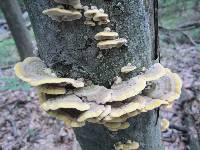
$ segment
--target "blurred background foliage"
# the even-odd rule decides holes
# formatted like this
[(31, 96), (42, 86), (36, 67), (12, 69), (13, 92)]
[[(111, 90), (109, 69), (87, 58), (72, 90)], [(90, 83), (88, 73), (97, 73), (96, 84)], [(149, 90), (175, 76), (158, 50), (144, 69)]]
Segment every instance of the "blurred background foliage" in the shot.
[(198, 0), (159, 0), (159, 26), (164, 28), (167, 29), (172, 29), (171, 31), (169, 30), (163, 33), (161, 29), (160, 38), (161, 46), (163, 46), (163, 44), (167, 44), (169, 46), (173, 47), (177, 44), (191, 44), (199, 49), (199, 45), (200, 33), (200, 27), (193, 28), (189, 28), (184, 30), (179, 31), (179, 29), (185, 25), (197, 23), (200, 24), (200, 1)]

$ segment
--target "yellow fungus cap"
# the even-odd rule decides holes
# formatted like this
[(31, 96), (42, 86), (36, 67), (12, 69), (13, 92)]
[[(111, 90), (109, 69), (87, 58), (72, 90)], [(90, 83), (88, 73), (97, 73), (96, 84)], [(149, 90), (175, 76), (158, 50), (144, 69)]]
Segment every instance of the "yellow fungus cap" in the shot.
[(124, 73), (128, 73), (134, 71), (137, 67), (130, 64), (128, 64), (128, 65), (121, 68), (121, 72)]
[(57, 84), (61, 83), (70, 84), (75, 87), (77, 88), (79, 87), (83, 87), (84, 85), (84, 83), (80, 81), (69, 78), (58, 78), (51, 74), (46, 72), (45, 69), (47, 68), (46, 66), (40, 58), (36, 57), (28, 57), (22, 62), (17, 63), (14, 68), (15, 72), (16, 75), (22, 80), (28, 83), (33, 86), (37, 86), (47, 84)]
[(127, 40), (123, 38), (119, 38), (119, 39), (110, 40), (100, 41), (97, 45), (98, 48), (102, 49), (106, 49), (119, 48), (123, 45), (127, 43)]
[(90, 10), (86, 10), (84, 13), (84, 16), (87, 18), (91, 19), (100, 11), (97, 9), (88, 9)]
[(83, 22), (85, 23), (83, 24), (90, 26), (96, 26), (95, 22), (91, 20), (87, 20)]
[(161, 122), (161, 130), (162, 132), (167, 130), (168, 129), (170, 124), (169, 122), (170, 121), (166, 119), (162, 119)]
[(116, 122), (118, 123), (108, 123), (103, 125), (105, 126), (111, 131), (117, 132), (115, 131), (117, 131), (126, 129), (130, 127), (130, 124), (127, 122), (120, 123)]
[(111, 105), (106, 105), (105, 108), (105, 110), (99, 115), (97, 119), (100, 121), (101, 120), (107, 116), (111, 113)]
[(157, 63), (155, 64), (148, 69), (144, 74), (140, 75), (141, 77), (145, 78), (146, 81), (150, 81), (157, 80), (162, 77), (166, 74), (166, 69), (159, 63)]
[(95, 39), (98, 40), (113, 40), (118, 38), (119, 34), (116, 32), (112, 32), (102, 31), (104, 32), (100, 32), (95, 35)]
[(101, 12), (99, 12), (95, 14), (93, 18), (94, 21), (104, 21), (108, 19), (108, 14)]
[(134, 77), (127, 81), (124, 81), (120, 84), (114, 85), (110, 88), (113, 90), (112, 95), (112, 100), (110, 101), (122, 101), (139, 94), (145, 87), (146, 85), (146, 81), (142, 78)]
[(181, 93), (182, 83), (182, 81), (179, 76), (175, 73), (170, 72), (168, 71), (164, 76), (157, 80), (153, 82), (155, 85), (153, 90), (153, 88), (151, 89), (147, 92), (147, 96), (150, 96), (148, 97), (159, 99), (168, 101), (170, 103), (174, 101), (174, 100), (179, 98)]
[(119, 117), (123, 115), (134, 111), (138, 109), (141, 109), (141, 107), (140, 103), (135, 102), (131, 102), (126, 104), (125, 104), (118, 108), (112, 108), (111, 110), (111, 114), (110, 112), (109, 116), (114, 117)]
[(62, 108), (69, 109), (71, 108), (76, 109), (82, 111), (84, 111), (90, 109), (90, 105), (88, 103), (84, 103), (81, 99), (74, 95), (68, 95), (64, 96), (59, 96), (55, 98), (48, 99), (48, 101), (44, 102), (41, 106), (45, 111), (52, 110), (56, 110)]
[(45, 102), (47, 101), (47, 99), (46, 94), (39, 91), (37, 93), (39, 101), (40, 106), (41, 105)]
[(62, 21), (71, 21), (79, 19), (83, 16), (82, 15), (79, 11), (75, 10), (67, 10), (59, 8), (49, 8), (51, 9), (44, 10), (42, 13), (49, 16), (50, 17), (54, 20), (61, 22)]
[(94, 118), (100, 116), (101, 114), (105, 109), (104, 105), (102, 105), (92, 104), (89, 110), (86, 111), (79, 116), (77, 120), (78, 122), (82, 122), (90, 118)]
[(98, 104), (104, 104), (109, 101), (111, 100), (111, 95), (112, 91), (111, 90), (106, 88), (103, 86), (102, 86), (95, 85), (91, 86), (79, 89), (74, 92), (74, 94), (85, 99), (86, 100), (90, 102), (94, 102)]
[(49, 114), (51, 116), (55, 117), (56, 119), (64, 121), (65, 124), (71, 127), (81, 127), (85, 125), (85, 122), (77, 122), (76, 119), (69, 115), (69, 114), (57, 111), (48, 111), (47, 114)]
[(114, 145), (115, 149), (116, 150), (134, 150), (138, 149), (140, 145), (139, 144), (138, 142), (129, 140), (128, 139), (127, 143), (123, 144), (120, 142), (119, 142)]

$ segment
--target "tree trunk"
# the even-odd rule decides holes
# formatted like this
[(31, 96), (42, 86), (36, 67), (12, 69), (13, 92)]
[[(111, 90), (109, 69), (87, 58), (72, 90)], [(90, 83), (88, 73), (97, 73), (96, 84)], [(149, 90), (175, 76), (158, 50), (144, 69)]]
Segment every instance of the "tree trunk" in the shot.
[(10, 29), (16, 44), (21, 60), (22, 60), (27, 57), (32, 55), (33, 50), (33, 46), (27, 29), (25, 25), (25, 23), (23, 19), (21, 10), (17, 0), (0, 0), (0, 7), (2, 10), (7, 21), (8, 25)]
[[(70, 77), (77, 78), (82, 77), (93, 81), (93, 83), (110, 87), (113, 78), (120, 75), (120, 68), (130, 63), (136, 65), (138, 69), (133, 73), (127, 76), (123, 76), (123, 79), (127, 79), (137, 74), (144, 67), (149, 67), (154, 62), (153, 58), (157, 55), (157, 44), (154, 39), (157, 39), (157, 30), (154, 29), (155, 5), (157, 1), (154, 1), (143, 3), (143, 0), (123, 0), (119, 1), (115, 0), (83, 0), (81, 1), (83, 5), (94, 5), (105, 10), (105, 12), (109, 14), (111, 22), (108, 26), (113, 30), (119, 33), (120, 37), (127, 38), (129, 44), (120, 48), (102, 51), (103, 57), (97, 57), (100, 52), (96, 45), (97, 43), (94, 38), (94, 35), (98, 32), (103, 30), (103, 26), (90, 27), (83, 24), (84, 19), (78, 20), (71, 22), (64, 22), (60, 23), (53, 21), (48, 17), (42, 14), (42, 10), (56, 6), (57, 5), (50, 0), (25, 0), (25, 4), (28, 10), (32, 23), (36, 38), (41, 59), (50, 67), (56, 71), (57, 75), (64, 77)], [(115, 132), (111, 132), (106, 128), (100, 125), (89, 123), (83, 127), (74, 129), (76, 136), (83, 150), (111, 150), (116, 142), (120, 141), (124, 142), (128, 140), (134, 140), (140, 142), (140, 150), (162, 150), (160, 127), (159, 122), (157, 123), (157, 111), (150, 111), (128, 120), (131, 125), (128, 129)]]

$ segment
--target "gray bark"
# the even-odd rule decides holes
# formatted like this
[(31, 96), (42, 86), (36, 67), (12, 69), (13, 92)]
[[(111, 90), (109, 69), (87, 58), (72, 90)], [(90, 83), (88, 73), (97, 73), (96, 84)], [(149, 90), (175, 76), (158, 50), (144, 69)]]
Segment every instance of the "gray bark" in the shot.
[[(56, 4), (49, 0), (24, 0), (31, 19), (37, 42), (40, 56), (48, 66), (55, 70), (58, 76), (69, 77), (77, 78), (82, 77), (93, 81), (93, 83), (110, 87), (112, 81), (115, 76), (120, 75), (120, 69), (128, 63), (136, 65), (138, 69), (133, 73), (127, 76), (122, 76), (125, 80), (135, 75), (140, 71), (142, 67), (148, 67), (154, 62), (153, 58), (157, 52), (157, 46), (155, 46), (156, 33), (154, 27), (154, 2), (144, 4), (142, 0), (90, 0), (82, 0), (82, 5), (94, 5), (104, 9), (110, 16), (111, 22), (108, 26), (113, 30), (118, 32), (121, 37), (127, 38), (129, 44), (118, 49), (104, 50), (102, 52), (103, 56), (101, 58), (97, 57), (101, 51), (96, 46), (97, 43), (94, 39), (94, 35), (98, 32), (103, 30), (103, 26), (90, 27), (83, 24), (83, 19), (71, 22), (65, 22), (59, 23), (52, 21), (49, 17), (42, 15), (42, 10), (56, 6)], [(109, 150), (113, 149), (113, 144), (120, 141), (124, 142), (128, 140), (135, 140), (139, 142), (141, 150), (159, 150), (163, 149), (161, 142), (160, 128), (159, 123), (156, 123), (157, 117), (156, 111), (151, 111), (151, 112), (139, 115), (140, 116), (129, 119), (131, 125), (128, 129), (117, 132), (111, 132), (101, 125), (93, 124), (88, 123), (85, 127), (74, 129), (77, 138), (83, 150)]]
[(24, 19), (23, 19), (21, 10), (17, 0), (0, 0), (0, 8), (1, 8), (3, 12), (7, 22), (12, 34), (16, 44), (21, 60), (22, 60), (27, 57), (32, 55), (33, 47), (27, 28), (26, 28)]

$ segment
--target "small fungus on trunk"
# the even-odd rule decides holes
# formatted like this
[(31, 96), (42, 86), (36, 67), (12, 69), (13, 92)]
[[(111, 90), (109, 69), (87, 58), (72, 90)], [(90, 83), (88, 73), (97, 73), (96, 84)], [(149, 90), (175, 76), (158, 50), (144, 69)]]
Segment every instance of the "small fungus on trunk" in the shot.
[(137, 67), (133, 65), (130, 64), (132, 63), (128, 63), (128, 65), (121, 68), (121, 72), (126, 74), (135, 70)]
[(97, 47), (101, 49), (101, 50), (106, 49), (119, 48), (128, 42), (127, 41), (127, 40), (123, 38), (119, 38), (119, 39), (110, 40), (100, 41), (97, 45)]
[(140, 145), (139, 144), (138, 142), (129, 140), (128, 139), (127, 143), (123, 144), (120, 142), (119, 142), (114, 145), (115, 149), (116, 150), (134, 150), (138, 149)]
[(166, 131), (169, 127), (170, 123), (169, 124), (169, 120), (165, 119), (162, 119), (161, 122), (161, 130), (162, 132)]
[(61, 8), (51, 8), (46, 10), (45, 11), (44, 9), (43, 14), (47, 15), (53, 19), (51, 20), (59, 21), (57, 22), (67, 21), (71, 21), (80, 19), (82, 16), (82, 14), (77, 10), (68, 10)]

